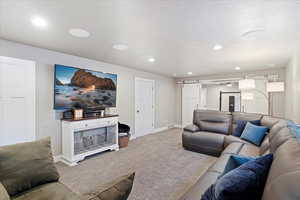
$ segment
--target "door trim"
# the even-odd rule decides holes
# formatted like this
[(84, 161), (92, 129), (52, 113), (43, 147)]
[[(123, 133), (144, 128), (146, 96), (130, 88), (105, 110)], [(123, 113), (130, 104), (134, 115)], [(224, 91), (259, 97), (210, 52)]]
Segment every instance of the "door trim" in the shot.
[[(134, 109), (134, 113), (135, 119), (134, 123), (135, 129), (134, 136), (135, 138), (140, 137), (136, 135), (137, 131), (137, 125), (136, 127), (137, 117), (137, 98), (137, 89), (136, 84), (137, 86), (138, 81), (144, 81), (151, 82), (152, 84), (152, 93), (153, 97), (152, 98), (153, 106), (152, 123), (152, 129), (150, 133), (154, 132), (155, 128), (155, 115), (156, 111), (155, 106), (155, 80), (142, 78), (138, 77), (135, 77), (134, 88), (135, 86), (134, 92), (135, 90), (134, 105), (135, 103)], [(145, 135), (140, 135), (143, 136)]]

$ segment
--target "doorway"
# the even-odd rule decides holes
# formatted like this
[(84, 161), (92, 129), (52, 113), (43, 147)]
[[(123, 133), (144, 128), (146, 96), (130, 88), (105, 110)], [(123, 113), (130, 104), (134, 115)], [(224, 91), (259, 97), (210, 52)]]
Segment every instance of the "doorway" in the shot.
[(220, 111), (231, 112), (241, 112), (241, 92), (222, 92), (221, 90), (220, 95)]
[(0, 56), (0, 134), (0, 146), (13, 144), (23, 142), (33, 141), (36, 137), (35, 132), (35, 67), (35, 62), (31, 61), (18, 59), (14, 58)]
[(155, 82), (154, 80), (139, 78), (135, 78), (135, 136), (133, 137), (138, 137), (146, 135), (153, 132), (154, 130), (155, 108)]

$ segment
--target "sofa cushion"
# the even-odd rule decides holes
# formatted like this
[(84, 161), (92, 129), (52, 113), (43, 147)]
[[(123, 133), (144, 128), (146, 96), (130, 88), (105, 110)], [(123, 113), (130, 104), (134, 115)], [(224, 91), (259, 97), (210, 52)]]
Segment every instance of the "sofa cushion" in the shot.
[(269, 155), (263, 156), (248, 162), (233, 170), (218, 179), (215, 184), (212, 185), (202, 196), (201, 200), (226, 200), (239, 199), (248, 200), (259, 199), (262, 197), (263, 191), (270, 167), (272, 163), (273, 157), (270, 153)]
[(295, 135), (291, 133), (291, 130), (289, 128), (285, 127), (286, 128), (282, 128), (277, 134), (272, 137), (269, 137), (270, 145), (270, 149), (271, 153), (275, 153), (278, 147), (288, 140), (288, 139), (293, 138), (295, 138)]
[(261, 145), (259, 150), (259, 154), (261, 155), (265, 154), (265, 151), (266, 153), (269, 149), (270, 150), (269, 136), (267, 135), (264, 139)]
[(185, 127), (184, 126), (184, 131), (192, 132), (196, 132), (200, 131), (200, 129), (197, 125), (193, 124), (192, 124), (190, 125), (189, 125)]
[(237, 143), (250, 144), (250, 143), (246, 141), (241, 139), (238, 137), (233, 136), (231, 135), (227, 135), (229, 136), (225, 136), (224, 141), (224, 148), (226, 148), (229, 144), (233, 143)]
[(90, 193), (84, 195), (85, 199), (90, 200), (126, 200), (131, 192), (133, 185), (135, 173), (134, 173), (120, 177), (115, 180), (96, 189), (95, 192)]
[(237, 124), (236, 128), (233, 131), (232, 135), (238, 137), (240, 137), (244, 130), (246, 126), (246, 125), (248, 122), (255, 125), (260, 126), (261, 124), (260, 125), (260, 120), (249, 121), (243, 120), (237, 120), (236, 124)]
[(224, 112), (213, 111), (199, 110), (195, 110), (194, 113), (194, 124), (198, 126), (199, 127), (201, 131), (205, 131), (218, 133), (225, 134), (229, 134), (231, 129), (232, 117), (230, 113)]
[(219, 156), (221, 153), (223, 149), (224, 137), (226, 136), (219, 134), (215, 134), (210, 132), (206, 132), (202, 131), (193, 133), (186, 131), (184, 131), (182, 137), (182, 141), (183, 147), (189, 150), (197, 152), (214, 156)]
[(5, 146), (0, 147), (0, 180), (6, 189), (9, 195), (13, 196), (17, 194), (30, 189), (36, 186), (47, 183), (56, 181), (60, 178), (57, 170), (54, 164), (51, 149), (50, 138), (46, 138), (38, 141), (32, 142), (22, 143), (13, 145)]
[(46, 184), (33, 188), (32, 189), (21, 194), (13, 197), (12, 200), (80, 200), (80, 198), (68, 188), (64, 185), (58, 182), (53, 182), (55, 183), (50, 183)]
[(232, 143), (226, 147), (222, 153), (223, 154), (238, 154), (242, 148), (244, 143), (237, 142), (233, 142), (235, 143)]
[(254, 157), (259, 156), (259, 147), (256, 146), (251, 144), (244, 144), (240, 150), (238, 154), (242, 156), (249, 156)]
[(199, 200), (202, 194), (213, 184), (214, 184), (220, 175), (220, 173), (214, 172), (208, 172), (199, 178), (199, 179), (180, 199), (181, 200)]
[(285, 142), (281, 145), (278, 148), (274, 154), (274, 160), (271, 167), (266, 184), (264, 191), (263, 200), (291, 200), (300, 199), (299, 183), (300, 177), (300, 145), (296, 138), (290, 138)]
[(282, 118), (279, 118), (271, 116), (263, 116), (261, 120), (261, 125), (264, 126), (268, 127), (270, 130), (274, 124), (275, 125), (278, 121), (282, 120)]
[(231, 154), (222, 154), (217, 160), (208, 170), (208, 172), (216, 172), (220, 174), (222, 174), (224, 171), (225, 167), (227, 163), (230, 158)]
[(249, 122), (248, 122), (241, 136), (241, 139), (243, 139), (254, 144), (258, 146), (260, 146), (260, 145), (263, 140), (265, 136), (267, 131), (268, 131), (268, 128), (264, 126), (258, 126), (254, 125)]
[(10, 197), (7, 192), (3, 185), (0, 183), (0, 200), (10, 200)]
[(259, 120), (259, 121), (261, 120), (263, 116), (261, 114), (251, 113), (235, 112), (232, 113), (233, 119), (233, 124), (234, 124), (239, 120), (252, 121)]
[(278, 122), (274, 124), (270, 130), (268, 135), (271, 140), (272, 138), (272, 137), (276, 135), (281, 129), (287, 127), (288, 122), (285, 120), (279, 120)]

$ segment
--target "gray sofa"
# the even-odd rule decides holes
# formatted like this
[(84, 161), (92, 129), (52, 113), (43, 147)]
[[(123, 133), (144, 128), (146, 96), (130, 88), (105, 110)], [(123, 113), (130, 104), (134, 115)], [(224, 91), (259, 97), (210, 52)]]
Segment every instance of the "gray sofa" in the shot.
[[(287, 126), (287, 120), (274, 117), (256, 114), (240, 113), (230, 113), (214, 111), (195, 110), (194, 115), (193, 124), (184, 128), (182, 138), (183, 146), (185, 149), (218, 157), (217, 161), (211, 166), (203, 176), (199, 177), (198, 181), (184, 194), (181, 196), (180, 200), (199, 200), (201, 196), (211, 184), (213, 184), (224, 170), (226, 163), (232, 154), (248, 156), (258, 156), (273, 153), (274, 158), (265, 187), (262, 200), (291, 200), (300, 199), (300, 192), (299, 188), (300, 176), (300, 143)], [(236, 121), (239, 120), (255, 120), (260, 119), (262, 125), (267, 126), (270, 130), (260, 147), (251, 144), (236, 137), (231, 135), (232, 131), (235, 127)]]

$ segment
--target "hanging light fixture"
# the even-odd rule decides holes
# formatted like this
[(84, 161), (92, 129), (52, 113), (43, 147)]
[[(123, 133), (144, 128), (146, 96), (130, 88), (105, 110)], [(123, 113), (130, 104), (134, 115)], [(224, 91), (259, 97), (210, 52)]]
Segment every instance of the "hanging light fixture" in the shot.
[(242, 100), (253, 100), (254, 98), (254, 94), (253, 93), (245, 92), (247, 93), (243, 93), (241, 94)]
[(254, 89), (255, 87), (255, 80), (253, 79), (242, 79), (244, 80), (239, 80), (239, 89)]
[(268, 82), (267, 85), (267, 92), (284, 92), (285, 90), (285, 86), (284, 82)]

